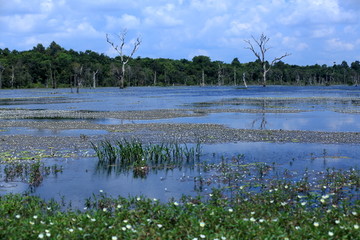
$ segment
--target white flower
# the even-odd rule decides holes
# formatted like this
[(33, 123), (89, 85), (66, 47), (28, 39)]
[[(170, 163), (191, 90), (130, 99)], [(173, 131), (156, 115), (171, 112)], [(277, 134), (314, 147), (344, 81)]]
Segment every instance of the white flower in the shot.
[(103, 193), (103, 190), (99, 190), (100, 193)]
[(200, 238), (204, 239), (206, 236), (202, 234), (201, 233)]
[(295, 226), (296, 231), (297, 230), (300, 230), (301, 229), (300, 226)]
[(301, 205), (304, 206), (308, 203), (306, 202), (301, 202)]
[(116, 236), (112, 236), (112, 238), (110, 239), (114, 240), (118, 240), (118, 237)]
[(161, 224), (157, 224), (158, 228), (162, 228), (164, 226)]
[(51, 233), (47, 232), (46, 235), (48, 237), (52, 236), (51, 235)]
[(201, 221), (200, 224), (199, 222), (200, 227), (205, 227), (206, 224), (205, 223)]
[(232, 211), (233, 213), (233, 209), (231, 208), (227, 210), (231, 213)]
[(317, 226), (318, 228), (319, 224), (318, 222), (314, 222), (313, 224), (316, 228)]
[(44, 234), (42, 233), (41, 232), (38, 236), (38, 238), (42, 239), (43, 237), (44, 239)]
[(335, 220), (335, 223), (338, 224), (340, 223), (340, 220)]
[(357, 212), (353, 211), (355, 212), (352, 212), (352, 215), (357, 216)]
[(222, 236), (221, 239), (223, 240), (227, 240), (225, 239), (227, 238)]
[(72, 229), (68, 229), (69, 232), (74, 232), (74, 230)]
[(124, 231), (126, 231), (126, 227), (124, 227), (120, 228)]
[(177, 202), (172, 203), (176, 206), (178, 206), (180, 204)]
[(35, 223), (31, 221), (29, 223), (32, 225), (36, 224)]
[(94, 218), (92, 218), (91, 221), (94, 222), (97, 220)]
[(154, 202), (158, 201), (158, 199), (154, 198), (153, 199)]
[(79, 231), (83, 231), (83, 228), (79, 227), (78, 228)]
[(260, 223), (265, 222), (265, 219), (259, 219), (259, 221)]
[(323, 194), (322, 199), (328, 199), (329, 197), (329, 195), (327, 194), (325, 195), (324, 196)]
[(359, 229), (359, 225), (357, 224), (355, 224), (354, 227), (354, 229)]
[(103, 208), (103, 212), (107, 212), (107, 208)]
[(334, 236), (334, 233), (330, 231), (328, 233), (329, 236)]
[(34, 215), (33, 218), (36, 219), (39, 217), (36, 215)]
[(18, 219), (21, 217), (21, 216), (19, 214), (14, 217)]
[(127, 229), (131, 229), (133, 227), (129, 224), (127, 224), (126, 227)]
[(281, 202), (282, 207), (283, 206), (287, 205), (287, 203), (285, 202)]
[(250, 220), (251, 222), (255, 222), (257, 220), (255, 218), (251, 217)]
[(139, 197), (137, 197), (137, 201), (140, 201), (142, 199)]
[(123, 206), (119, 204), (117, 206), (118, 210), (119, 209)]

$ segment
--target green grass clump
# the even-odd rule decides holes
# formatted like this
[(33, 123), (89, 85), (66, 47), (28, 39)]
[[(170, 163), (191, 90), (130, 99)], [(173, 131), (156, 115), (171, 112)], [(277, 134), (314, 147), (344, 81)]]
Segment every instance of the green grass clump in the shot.
[(181, 145), (176, 143), (148, 144), (145, 145), (139, 141), (133, 140), (134, 141), (121, 140), (114, 142), (104, 140), (96, 144), (92, 142), (92, 146), (95, 151), (99, 161), (98, 164), (98, 170), (105, 171), (109, 173), (113, 172), (120, 173), (132, 170), (135, 177), (146, 177), (151, 169), (171, 169), (185, 165), (192, 166), (199, 160), (201, 148), (199, 144), (194, 147), (189, 147), (185, 144)]

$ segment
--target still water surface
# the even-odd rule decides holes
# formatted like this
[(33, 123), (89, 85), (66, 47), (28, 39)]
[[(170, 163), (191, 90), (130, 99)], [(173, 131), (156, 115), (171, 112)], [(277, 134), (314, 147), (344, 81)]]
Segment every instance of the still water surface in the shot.
[[(349, 111), (360, 112), (359, 102), (360, 92), (357, 87), (342, 86), (322, 87), (292, 87), (270, 86), (265, 88), (261, 87), (251, 87), (247, 89), (240, 89), (233, 87), (173, 87), (167, 88), (149, 87), (129, 88), (121, 90), (115, 88), (81, 89), (80, 94), (71, 93), (69, 89), (7, 90), (0, 90), (0, 108), (107, 111), (149, 110), (158, 109), (231, 109), (298, 109), (300, 113), (260, 113), (219, 112), (197, 117), (190, 117), (135, 121), (129, 121), (129, 123), (212, 123), (223, 124), (231, 128), (300, 130), (319, 131), (360, 131), (360, 115)], [(146, 179), (133, 178), (133, 173), (104, 175), (96, 171), (97, 159), (92, 157), (69, 159), (48, 159), (44, 162), (49, 165), (56, 164), (63, 166), (63, 172), (55, 176), (51, 175), (45, 178), (41, 185), (34, 190), (33, 194), (42, 196), (47, 199), (64, 197), (75, 205), (81, 205), (84, 199), (101, 190), (115, 196), (141, 195), (166, 201), (173, 197), (178, 198), (183, 194), (197, 195), (194, 185), (194, 177), (203, 176), (207, 174), (196, 169), (183, 168), (149, 174)], [(328, 168), (347, 169), (360, 167), (360, 149), (357, 145), (343, 144), (261, 143), (238, 143), (203, 145), (202, 161), (219, 162), (222, 157), (230, 158), (238, 154), (244, 154), (247, 162), (262, 162), (275, 165), (279, 171), (285, 169), (301, 172), (306, 169), (323, 171)], [(82, 130), (63, 131), (39, 130), (30, 128), (18, 129), (2, 129), (1, 134), (29, 134), (37, 136), (75, 136), (81, 134), (104, 134), (106, 131)], [(28, 186), (20, 182), (6, 183), (0, 179), (0, 195), (12, 192), (21, 192), (28, 190)], [(119, 124), (128, 123), (127, 120), (108, 119), (90, 120), (102, 124)], [(293, 97), (323, 99), (320, 101), (294, 101)], [(210, 191), (210, 187), (202, 190), (206, 193)], [(266, 104), (261, 98), (266, 98)], [(348, 113), (341, 113), (344, 109)]]

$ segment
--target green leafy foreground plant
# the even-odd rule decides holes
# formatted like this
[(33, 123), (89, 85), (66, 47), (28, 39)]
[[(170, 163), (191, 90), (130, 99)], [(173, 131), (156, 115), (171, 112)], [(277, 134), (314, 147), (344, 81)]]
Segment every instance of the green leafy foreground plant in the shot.
[[(164, 239), (358, 239), (359, 234), (360, 208), (359, 202), (350, 203), (344, 202), (338, 205), (328, 205), (324, 204), (319, 207), (312, 207), (311, 202), (316, 200), (309, 195), (305, 197), (293, 196), (284, 190), (263, 192), (244, 197), (240, 195), (230, 200), (223, 196), (220, 191), (215, 189), (209, 197), (184, 197), (180, 200), (162, 203), (157, 200), (140, 197), (128, 198), (112, 198), (103, 193), (88, 199), (84, 210), (61, 210), (61, 205), (54, 201), (45, 201), (33, 196), (7, 195), (0, 197), (0, 239)], [(286, 199), (286, 202), (279, 199)]]

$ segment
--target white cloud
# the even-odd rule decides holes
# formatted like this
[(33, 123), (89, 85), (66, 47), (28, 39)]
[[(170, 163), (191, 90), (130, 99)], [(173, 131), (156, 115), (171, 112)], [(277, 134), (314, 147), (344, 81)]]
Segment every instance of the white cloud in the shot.
[(354, 19), (355, 16), (349, 11), (346, 11), (340, 8), (339, 4), (339, 0), (295, 0), (287, 5), (291, 8), (280, 18), (282, 22), (287, 25), (295, 25), (304, 23), (308, 22), (318, 24), (328, 24), (333, 23), (346, 22)]
[(354, 49), (355, 45), (351, 43), (344, 42), (337, 38), (334, 38), (329, 40), (328, 39), (327, 44), (328, 50), (335, 51), (350, 51)]
[(208, 32), (214, 32), (214, 29), (218, 30), (218, 28), (223, 29), (224, 27), (228, 21), (229, 20), (229, 16), (227, 15), (223, 15), (225, 16), (217, 16), (210, 18), (207, 19), (203, 28), (201, 29), (200, 34), (204, 34)]
[(297, 51), (302, 51), (309, 48), (309, 45), (307, 43), (303, 42), (297, 38), (295, 37), (289, 37), (287, 36), (282, 38), (281, 42), (284, 47), (288, 49), (293, 49)]
[(172, 4), (168, 4), (159, 7), (155, 6), (149, 6), (144, 9), (144, 14), (146, 15), (145, 20), (145, 22), (147, 25), (159, 27), (173, 27), (179, 25), (183, 23), (182, 19), (176, 17), (176, 10), (174, 5)]
[(224, 12), (227, 11), (232, 4), (232, 1), (224, 0), (218, 1), (220, 0), (190, 0), (190, 7), (199, 11), (212, 11), (212, 10)]
[[(106, 52), (108, 45), (105, 39), (105, 32), (114, 33), (121, 31), (124, 27), (128, 29), (129, 40), (140, 33), (143, 39), (143, 43), (139, 52), (144, 57), (173, 57), (179, 59), (187, 56), (208, 55), (214, 60), (231, 61), (235, 56), (245, 60), (251, 53), (245, 50), (244, 39), (250, 39), (252, 35), (256, 37), (263, 33), (271, 38), (271, 45), (274, 49), (270, 53), (281, 54), (287, 51), (293, 53), (293, 57), (285, 60), (301, 59), (302, 63), (311, 64), (320, 58), (331, 64), (336, 56), (336, 62), (341, 58), (348, 61), (360, 55), (353, 50), (358, 49), (360, 34), (360, 0), (354, 0), (240, 0), (173, 0), (169, 1), (159, 0), (71, 0), (0, 0), (0, 25), (2, 31), (0, 37), (1, 46), (13, 49), (23, 50), (25, 46), (31, 49), (39, 40), (43, 43), (49, 43), (53, 40), (75, 50), (82, 50), (86, 47), (93, 51)], [(238, 52), (233, 49), (243, 50)]]
[(315, 28), (312, 32), (312, 37), (316, 38), (320, 38), (330, 36), (335, 32), (335, 28), (332, 26), (323, 26), (319, 28)]
[(52, 0), (45, 0), (41, 2), (40, 5), (41, 12), (51, 12), (53, 9), (54, 8), (54, 4)]
[(140, 23), (140, 19), (135, 16), (127, 14), (123, 14), (120, 18), (118, 18), (111, 16), (106, 16), (106, 22), (107, 20), (106, 28), (110, 30), (114, 30), (118, 31), (122, 29), (135, 29), (139, 27)]
[(35, 30), (35, 26), (44, 20), (44, 16), (39, 14), (26, 14), (22, 15), (18, 15), (10, 16), (0, 17), (0, 24), (6, 26), (8, 31), (20, 33), (29, 33)]

